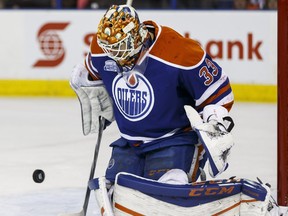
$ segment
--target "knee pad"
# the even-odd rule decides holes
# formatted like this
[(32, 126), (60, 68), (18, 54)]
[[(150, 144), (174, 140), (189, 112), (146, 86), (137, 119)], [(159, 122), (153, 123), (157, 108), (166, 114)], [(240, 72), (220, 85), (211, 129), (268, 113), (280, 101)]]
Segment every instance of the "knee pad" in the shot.
[(137, 175), (142, 176), (143, 174), (143, 169), (144, 161), (142, 157), (135, 154), (134, 150), (129, 146), (122, 147), (116, 146), (113, 147), (113, 148), (111, 157), (108, 166), (106, 170), (106, 179), (107, 179), (112, 182), (115, 182), (115, 178), (117, 173), (122, 172), (126, 172)]
[(172, 169), (180, 169), (187, 173), (190, 171), (191, 164), (195, 149), (195, 145), (180, 145), (176, 146), (173, 146), (157, 150), (158, 151), (153, 151), (146, 154), (144, 172), (144, 177), (151, 179), (158, 180), (163, 174)]

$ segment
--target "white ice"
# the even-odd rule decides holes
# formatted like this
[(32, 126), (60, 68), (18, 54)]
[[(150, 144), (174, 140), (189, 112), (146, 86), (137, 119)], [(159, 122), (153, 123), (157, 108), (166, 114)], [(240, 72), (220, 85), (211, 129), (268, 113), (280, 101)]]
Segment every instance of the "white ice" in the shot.
[[(0, 216), (56, 216), (60, 213), (66, 212), (71, 213), (80, 211), (83, 204), (93, 156), (96, 139), (96, 134), (83, 136), (81, 126), (80, 107), (76, 98), (0, 98), (0, 203)], [(254, 180), (258, 177), (264, 182), (272, 185), (272, 192), (276, 195), (277, 181), (277, 104), (243, 103), (236, 102), (231, 112), (235, 122), (235, 128), (233, 132), (235, 143), (231, 156), (229, 169), (218, 178), (228, 178), (232, 176)], [(104, 175), (105, 168), (110, 156), (109, 144), (119, 137), (117, 126), (113, 123), (104, 132), (97, 164), (95, 177)], [(46, 177), (44, 182), (40, 184), (33, 181), (32, 174), (35, 169), (41, 169), (45, 171)], [(100, 215), (92, 192), (87, 216)]]

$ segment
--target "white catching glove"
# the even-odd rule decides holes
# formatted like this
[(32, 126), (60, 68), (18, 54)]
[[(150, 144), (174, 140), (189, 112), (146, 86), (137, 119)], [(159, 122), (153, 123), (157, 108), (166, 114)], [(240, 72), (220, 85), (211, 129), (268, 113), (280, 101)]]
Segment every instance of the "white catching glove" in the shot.
[(204, 107), (203, 112), (203, 121), (206, 123), (210, 123), (215, 124), (219, 126), (221, 130), (225, 130), (229, 132), (233, 129), (234, 125), (234, 123), (232, 119), (229, 115), (228, 110), (222, 106), (213, 104), (212, 104)]
[[(209, 166), (208, 168), (210, 176), (214, 178), (226, 170), (228, 166), (228, 162), (227, 162), (230, 151), (234, 144), (234, 141), (231, 133), (230, 132), (234, 125), (234, 124), (230, 116), (229, 118), (228, 111), (224, 107), (217, 105), (209, 105), (204, 108), (203, 113), (203, 121), (197, 111), (190, 106), (184, 106), (187, 116), (193, 129), (195, 130), (199, 137), (201, 142), (203, 145), (207, 154), (209, 162)], [(231, 125), (226, 125), (225, 120), (229, 121)]]
[(70, 85), (77, 95), (81, 106), (82, 126), (84, 136), (92, 133), (97, 133), (99, 126), (99, 116), (101, 116), (107, 120), (111, 122), (114, 120), (113, 108), (112, 101), (107, 92), (101, 80), (94, 81), (90, 81), (88, 78), (89, 73), (83, 64), (77, 64), (73, 69), (70, 81)]

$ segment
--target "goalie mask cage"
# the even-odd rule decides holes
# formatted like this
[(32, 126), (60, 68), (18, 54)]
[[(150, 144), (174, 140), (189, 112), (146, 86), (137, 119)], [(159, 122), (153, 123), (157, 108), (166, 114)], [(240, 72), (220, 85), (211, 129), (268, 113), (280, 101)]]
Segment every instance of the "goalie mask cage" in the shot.
[(277, 78), (278, 86), (278, 98), (277, 105), (278, 137), (278, 147), (277, 168), (278, 166), (277, 175), (277, 197), (279, 205), (284, 206), (288, 206), (288, 0), (278, 0), (278, 64), (278, 74)]

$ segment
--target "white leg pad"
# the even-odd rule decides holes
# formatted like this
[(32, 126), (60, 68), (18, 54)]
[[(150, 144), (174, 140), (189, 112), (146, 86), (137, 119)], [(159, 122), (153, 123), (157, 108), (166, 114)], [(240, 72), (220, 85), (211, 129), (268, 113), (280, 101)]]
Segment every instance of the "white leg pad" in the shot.
[(106, 178), (104, 177), (100, 177), (98, 180), (99, 185), (99, 189), (96, 189), (95, 192), (96, 199), (102, 216), (114, 216), (113, 210), (112, 209), (112, 205), (110, 199), (108, 195), (108, 193), (106, 185)]

